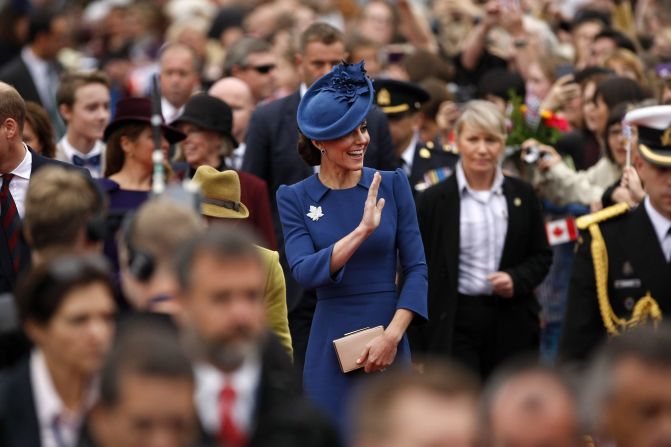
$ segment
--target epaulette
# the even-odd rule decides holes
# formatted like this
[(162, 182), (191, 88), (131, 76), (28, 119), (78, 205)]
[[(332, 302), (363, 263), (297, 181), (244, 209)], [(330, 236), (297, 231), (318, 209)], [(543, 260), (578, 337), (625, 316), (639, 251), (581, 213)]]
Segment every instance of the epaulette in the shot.
[(591, 225), (600, 223), (607, 220), (625, 213), (629, 210), (629, 205), (623, 202), (608, 207), (594, 213), (578, 217), (576, 220), (576, 226), (581, 230), (585, 230)]

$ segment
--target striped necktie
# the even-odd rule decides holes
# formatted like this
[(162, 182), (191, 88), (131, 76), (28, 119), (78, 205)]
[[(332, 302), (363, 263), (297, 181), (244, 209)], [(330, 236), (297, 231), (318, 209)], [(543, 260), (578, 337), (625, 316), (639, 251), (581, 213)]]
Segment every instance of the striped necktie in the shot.
[(14, 176), (13, 174), (4, 174), (0, 191), (0, 217), (3, 231), (4, 231), (7, 246), (12, 262), (13, 269), (16, 274), (19, 270), (21, 265), (21, 251), (19, 245), (19, 240), (21, 229), (21, 221), (14, 201), (9, 189), (9, 185)]

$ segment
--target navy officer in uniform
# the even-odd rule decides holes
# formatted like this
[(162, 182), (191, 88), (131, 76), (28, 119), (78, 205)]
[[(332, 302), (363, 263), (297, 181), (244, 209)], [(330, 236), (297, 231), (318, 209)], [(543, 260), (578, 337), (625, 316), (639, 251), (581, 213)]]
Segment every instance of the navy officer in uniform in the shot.
[(394, 153), (401, 167), (405, 170), (415, 194), (448, 177), (452, 172), (459, 158), (455, 149), (450, 146), (442, 146), (432, 141), (422, 142), (419, 137), (419, 130), (421, 126), (421, 116), (418, 112), (422, 104), (430, 99), (429, 93), (421, 87), (412, 83), (389, 79), (379, 79), (374, 82), (377, 104), (387, 116), (394, 148)]
[(618, 204), (578, 219), (577, 223), (582, 232), (573, 266), (568, 302), (560, 345), (560, 356), (565, 360), (584, 360), (603, 339), (619, 335), (634, 325), (658, 321), (671, 315), (671, 182), (671, 106), (653, 106), (630, 111), (624, 120), (638, 127), (640, 145), (632, 152), (632, 160), (644, 186), (646, 198), (635, 210), (629, 210), (627, 204)]

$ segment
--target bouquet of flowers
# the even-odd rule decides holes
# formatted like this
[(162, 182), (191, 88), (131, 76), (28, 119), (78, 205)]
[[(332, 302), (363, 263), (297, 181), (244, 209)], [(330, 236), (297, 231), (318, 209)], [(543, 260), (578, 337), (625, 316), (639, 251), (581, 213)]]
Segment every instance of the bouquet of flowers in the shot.
[(523, 99), (513, 91), (510, 91), (509, 131), (506, 145), (510, 147), (518, 147), (525, 141), (530, 138), (535, 139), (541, 143), (551, 145), (555, 144), (562, 134), (570, 130), (568, 122), (564, 119), (559, 117), (553, 112), (544, 110), (538, 110), (538, 107), (532, 107), (524, 104)]

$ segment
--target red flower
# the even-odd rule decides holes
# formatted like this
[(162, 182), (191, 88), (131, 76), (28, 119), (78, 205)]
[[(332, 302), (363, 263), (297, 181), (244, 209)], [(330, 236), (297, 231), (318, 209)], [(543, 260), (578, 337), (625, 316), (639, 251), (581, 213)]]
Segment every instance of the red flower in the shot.
[(559, 117), (553, 113), (548, 117), (544, 119), (544, 123), (549, 127), (554, 128), (562, 132), (567, 132), (570, 130), (570, 126), (567, 120)]

